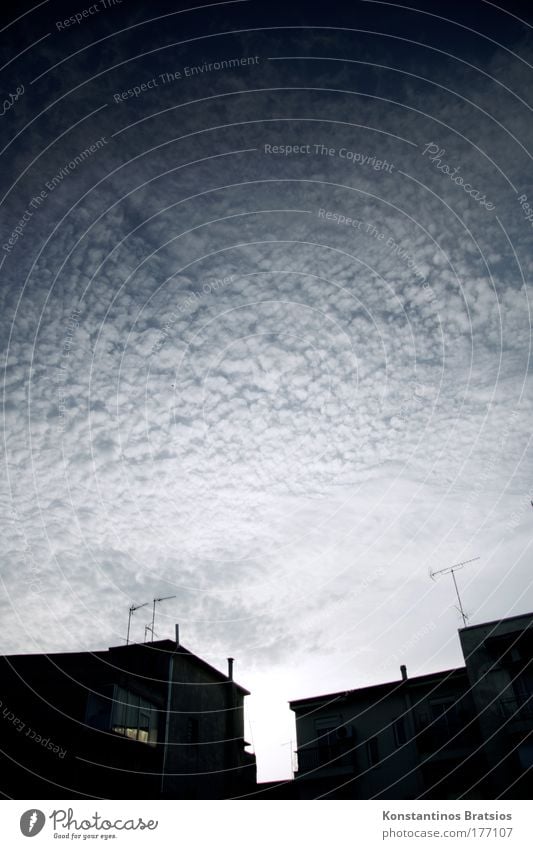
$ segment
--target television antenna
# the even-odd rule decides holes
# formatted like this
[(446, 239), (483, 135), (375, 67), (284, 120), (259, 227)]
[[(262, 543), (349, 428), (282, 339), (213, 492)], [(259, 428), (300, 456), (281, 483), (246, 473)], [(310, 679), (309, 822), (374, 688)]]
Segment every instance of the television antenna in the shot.
[(144, 642), (147, 643), (148, 642), (147, 638), (147, 634), (150, 633), (152, 634), (152, 641), (154, 640), (155, 636), (154, 632), (152, 631), (152, 627), (150, 623), (149, 623), (145, 625), (145, 627)]
[(152, 635), (152, 640), (155, 632), (155, 622), (156, 604), (168, 599), (176, 598), (176, 594), (171, 596), (163, 597), (153, 599), (153, 609), (151, 626), (146, 626), (150, 628)]
[(126, 645), (130, 644), (129, 643), (131, 620), (132, 615), (135, 611), (143, 607), (148, 605), (149, 602), (138, 605), (131, 605), (129, 609), (127, 637)]
[(449, 567), (434, 571), (430, 571), (430, 577), (434, 580), (438, 575), (451, 574), (452, 576), (459, 604), (459, 611), (462, 617), (465, 628), (468, 621), (468, 617), (465, 613), (462, 604), (455, 575), (455, 571), (461, 569), (468, 564), (480, 559), (480, 557), (478, 556), (468, 560), (460, 562)]

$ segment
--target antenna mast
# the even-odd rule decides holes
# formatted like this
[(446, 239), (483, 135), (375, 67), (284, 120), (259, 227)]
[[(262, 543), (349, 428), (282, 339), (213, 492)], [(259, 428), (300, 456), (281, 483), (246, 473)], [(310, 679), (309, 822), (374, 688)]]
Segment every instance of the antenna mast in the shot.
[(459, 611), (462, 617), (465, 628), (468, 622), (468, 618), (464, 611), (461, 600), (455, 575), (455, 572), (470, 563), (480, 559), (480, 557), (478, 556), (458, 563), (450, 567), (443, 568), (443, 569), (430, 572), (430, 576), (433, 580), (437, 575), (447, 574), (451, 574), (453, 579), (454, 584), (459, 605)]
[[(177, 597), (174, 595), (171, 596), (163, 597), (153, 599), (153, 609), (151, 626), (149, 626), (150, 630), (152, 634), (152, 640), (153, 642), (155, 631), (155, 621), (156, 603), (162, 602), (162, 601), (171, 599)], [(146, 637), (146, 631), (145, 634)]]
[(149, 604), (148, 602), (140, 605), (131, 605), (129, 609), (128, 623), (127, 636), (126, 645), (130, 644), (129, 643), (131, 620), (132, 615), (135, 611)]

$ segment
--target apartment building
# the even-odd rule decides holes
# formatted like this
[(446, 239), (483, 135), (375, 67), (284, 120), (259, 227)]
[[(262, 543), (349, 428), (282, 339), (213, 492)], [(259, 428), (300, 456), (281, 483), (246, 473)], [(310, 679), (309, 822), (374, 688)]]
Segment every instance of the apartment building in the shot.
[(404, 665), (398, 680), (372, 686), (290, 701), (296, 720), (298, 766), (293, 783), (278, 788), (278, 794), (296, 798), (414, 799), (419, 798), (530, 798), (532, 788), (531, 769), (533, 762), (533, 613), (461, 628), (459, 634), (465, 666), (410, 678)]
[(218, 670), (180, 644), (177, 628), (176, 639), (113, 647), (104, 651), (0, 656), (0, 792), (8, 798), (232, 798), (256, 786), (255, 756), (248, 751), (244, 735), (244, 699), (249, 692), (233, 680), (233, 660), (229, 658), (227, 674)]

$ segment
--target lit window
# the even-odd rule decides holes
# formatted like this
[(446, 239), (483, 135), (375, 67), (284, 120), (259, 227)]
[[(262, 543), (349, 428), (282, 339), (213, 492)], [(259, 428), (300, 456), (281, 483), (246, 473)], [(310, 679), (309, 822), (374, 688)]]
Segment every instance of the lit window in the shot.
[(158, 711), (154, 705), (135, 694), (123, 688), (115, 687), (111, 727), (114, 732), (138, 741), (155, 745), (157, 737)]

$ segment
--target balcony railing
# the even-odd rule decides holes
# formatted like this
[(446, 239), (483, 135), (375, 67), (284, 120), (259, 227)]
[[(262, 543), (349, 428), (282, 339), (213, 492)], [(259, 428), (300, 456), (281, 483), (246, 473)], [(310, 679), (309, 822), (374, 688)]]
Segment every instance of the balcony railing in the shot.
[(439, 750), (452, 750), (460, 748), (469, 748), (477, 741), (479, 734), (477, 725), (473, 720), (473, 715), (464, 711), (461, 715), (453, 714), (449, 716), (443, 715), (433, 719), (423, 716), (415, 718), (416, 741), (419, 751), (428, 753)]
[(297, 750), (298, 768), (298, 773), (308, 772), (321, 769), (342, 770), (344, 772), (355, 770), (355, 752), (333, 747), (305, 747)]

